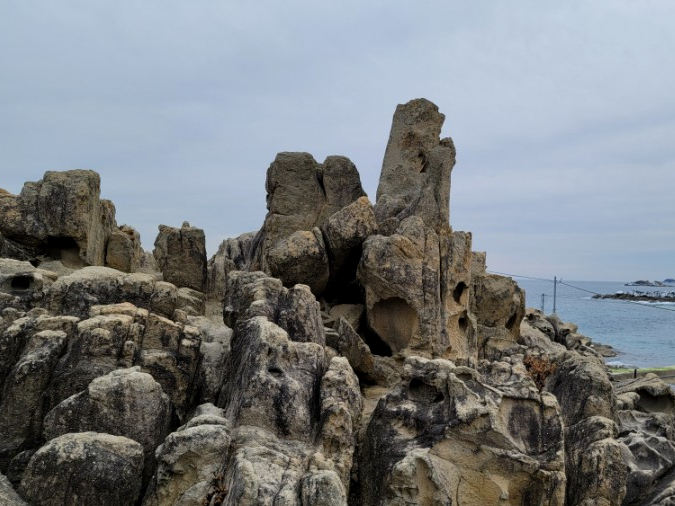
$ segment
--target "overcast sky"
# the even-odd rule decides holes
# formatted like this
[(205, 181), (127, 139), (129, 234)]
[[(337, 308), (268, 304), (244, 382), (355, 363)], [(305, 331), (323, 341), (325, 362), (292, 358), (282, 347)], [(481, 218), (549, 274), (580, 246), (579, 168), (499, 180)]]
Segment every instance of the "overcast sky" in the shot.
[(490, 270), (533, 276), (596, 280), (662, 279), (675, 276), (675, 3), (671, 0), (461, 1), (278, 1), (152, 0), (133, 2), (77, 0), (16, 2), (0, 0), (0, 187), (18, 194), (24, 181), (38, 181), (46, 170), (93, 169), (102, 175), (102, 195), (116, 204), (118, 223), (133, 225), (141, 234), (144, 247), (151, 250), (160, 223), (179, 227), (184, 220), (205, 229), (210, 256), (224, 238), (260, 228), (265, 215), (265, 172), (278, 151), (308, 151), (320, 162), (331, 153), (349, 156), (359, 169), (365, 190), (373, 201), (395, 105), (422, 96), (436, 103), (447, 118), (442, 134), (454, 138), (459, 157), (452, 176), (451, 223), (454, 229), (473, 231), (474, 249), (487, 251)]

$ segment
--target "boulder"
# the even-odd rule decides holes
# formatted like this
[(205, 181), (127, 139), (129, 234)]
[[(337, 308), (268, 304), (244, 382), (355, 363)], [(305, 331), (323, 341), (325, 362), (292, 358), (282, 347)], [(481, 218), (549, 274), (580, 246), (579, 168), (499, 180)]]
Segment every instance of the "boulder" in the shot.
[(112, 231), (108, 239), (106, 251), (105, 264), (107, 266), (125, 272), (135, 272), (139, 270), (142, 262), (143, 251), (141, 245), (140, 234), (130, 226), (123, 225)]
[(286, 239), (297, 231), (309, 231), (318, 226), (331, 215), (365, 195), (362, 189), (358, 172), (352, 163), (345, 157), (328, 157), (322, 165), (318, 164), (309, 153), (288, 153), (279, 153), (268, 169), (266, 183), (268, 212), (264, 224), (251, 243), (251, 270), (260, 270), (271, 273), (268, 262), (268, 252), (281, 240)]
[(92, 432), (64, 434), (48, 442), (35, 453), (29, 463), (21, 483), (20, 492), (32, 504), (38, 504), (46, 506), (72, 504), (98, 506), (115, 506), (135, 504), (141, 492), (141, 479), (143, 467), (143, 450), (141, 444), (124, 437)]
[(87, 318), (92, 306), (128, 302), (136, 306), (170, 318), (177, 307), (177, 287), (167, 282), (157, 281), (152, 275), (143, 273), (134, 273), (128, 274), (106, 267), (85, 267), (69, 275), (60, 277), (45, 294), (44, 307), (56, 314), (64, 314)]
[(39, 182), (27, 182), (18, 196), (12, 195), (6, 192), (0, 192), (0, 233), (5, 237), (19, 244), (37, 248), (46, 256), (57, 259), (70, 266), (95, 265), (105, 265), (106, 243), (115, 226), (115, 209), (111, 202), (100, 199), (100, 177), (96, 172), (88, 170), (72, 170), (61, 172), (47, 171)]
[(328, 283), (330, 272), (329, 261), (326, 246), (321, 232), (317, 227), (310, 231), (298, 231), (285, 238), (280, 239), (268, 250), (267, 259), (270, 274), (282, 281), (285, 286), (291, 287), (299, 283), (308, 285), (314, 294), (319, 295), (323, 293)]
[(159, 269), (162, 273), (165, 281), (169, 282), (179, 287), (185, 287), (204, 292), (206, 288), (207, 263), (204, 230), (192, 226), (185, 221), (180, 229), (163, 225), (159, 225), (159, 233), (155, 241), (153, 253)]
[(171, 414), (171, 403), (159, 384), (148, 374), (141, 372), (139, 367), (125, 369), (118, 369), (95, 379), (88, 385), (87, 389), (66, 399), (53, 408), (44, 418), (44, 438), (50, 440), (70, 432), (99, 432), (127, 437), (143, 445), (145, 466), (144, 475), (147, 480), (154, 470), (154, 451), (170, 432)]

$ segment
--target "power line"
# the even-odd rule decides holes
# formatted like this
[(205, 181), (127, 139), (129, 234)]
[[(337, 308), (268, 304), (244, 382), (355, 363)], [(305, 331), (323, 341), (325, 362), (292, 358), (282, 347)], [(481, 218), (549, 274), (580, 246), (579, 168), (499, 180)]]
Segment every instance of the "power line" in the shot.
[[(530, 279), (528, 280), (544, 281), (556, 284), (557, 283), (581, 291), (594, 295), (602, 296), (603, 294), (563, 282), (562, 279), (550, 279), (528, 276), (507, 273), (487, 270), (488, 273), (512, 277), (513, 278)], [(611, 301), (612, 302), (635, 304), (644, 308), (650, 308), (668, 311), (675, 312), (675, 309), (656, 305), (648, 305), (635, 301), (623, 299), (610, 299), (612, 300), (602, 299), (605, 302)]]
[[(675, 312), (675, 309), (656, 305), (646, 305), (639, 302), (630, 300), (622, 299), (610, 299), (614, 301), (635, 304), (641, 307), (658, 309), (668, 311)], [(574, 289), (589, 293), (595, 295), (602, 296), (603, 294), (579, 287), (571, 285), (560, 280), (559, 283)]]

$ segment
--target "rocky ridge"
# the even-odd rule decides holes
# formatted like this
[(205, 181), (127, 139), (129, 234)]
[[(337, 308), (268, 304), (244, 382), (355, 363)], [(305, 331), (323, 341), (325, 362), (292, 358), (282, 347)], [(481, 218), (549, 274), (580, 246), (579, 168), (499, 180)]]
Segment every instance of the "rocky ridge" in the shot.
[(654, 375), (621, 384), (612, 383), (600, 355), (573, 325), (524, 307), (524, 293), (512, 279), (487, 273), (485, 253), (472, 252), (471, 234), (451, 229), (449, 199), (455, 148), (451, 138), (440, 139), (444, 117), (433, 103), (420, 98), (396, 107), (375, 204), (364, 194), (357, 169), (346, 157), (329, 157), (320, 165), (308, 153), (280, 153), (270, 166), (266, 182), (268, 213), (259, 231), (226, 240), (211, 260), (206, 259), (203, 231), (188, 224), (175, 228), (161, 225), (153, 253), (143, 252), (138, 234), (130, 226), (116, 226), (113, 203), (100, 199), (100, 179), (94, 171), (47, 172), (41, 182), (27, 183), (18, 197), (0, 190), (0, 504), (37, 505), (453, 505), (514, 504), (563, 505), (663, 505), (675, 503), (675, 394)]

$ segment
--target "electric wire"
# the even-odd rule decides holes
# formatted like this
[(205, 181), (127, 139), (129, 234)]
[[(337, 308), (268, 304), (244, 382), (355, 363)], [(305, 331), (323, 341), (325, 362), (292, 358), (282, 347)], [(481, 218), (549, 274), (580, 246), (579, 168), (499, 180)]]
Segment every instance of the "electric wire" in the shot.
[[(544, 281), (552, 283), (556, 282), (559, 284), (584, 292), (602, 297), (603, 294), (590, 290), (576, 286), (570, 284), (562, 281), (562, 278), (555, 281), (551, 279), (520, 275), (513, 274), (495, 271), (485, 271), (491, 274), (503, 275), (514, 278), (519, 278), (540, 281)], [(599, 299), (605, 302), (613, 302), (634, 304), (644, 308), (658, 309), (666, 311), (675, 312), (675, 309), (657, 305), (649, 305), (636, 301), (621, 299)]]

